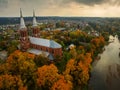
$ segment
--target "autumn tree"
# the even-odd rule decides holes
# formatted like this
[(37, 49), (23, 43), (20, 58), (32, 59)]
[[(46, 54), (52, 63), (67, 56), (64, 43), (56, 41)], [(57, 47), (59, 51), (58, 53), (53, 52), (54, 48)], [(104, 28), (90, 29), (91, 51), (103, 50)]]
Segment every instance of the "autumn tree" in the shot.
[(35, 64), (33, 60), (34, 59), (34, 55), (24, 52), (21, 52), (18, 50), (16, 51), (9, 56), (5, 64), (2, 66), (6, 67), (2, 69), (4, 70), (5, 68), (5, 73), (7, 73), (13, 75), (20, 75), (24, 85), (28, 85), (26, 86), (30, 87), (34, 86), (35, 82), (34, 84), (34, 73), (36, 70)]
[(69, 80), (68, 82), (63, 75), (61, 75), (58, 81), (56, 81), (53, 85), (50, 90), (72, 90), (72, 84)]
[(72, 58), (76, 59), (77, 55), (76, 49), (74, 48), (72, 49), (70, 49), (70, 53)]
[(80, 73), (79, 72), (79, 77), (78, 84), (83, 84), (84, 85), (85, 84), (86, 86), (89, 79), (89, 72), (91, 61), (92, 63), (91, 55), (92, 54), (88, 53), (85, 55), (80, 55), (79, 58), (80, 59), (77, 65), (77, 68)]
[(59, 76), (57, 67), (55, 65), (51, 64), (52, 65), (45, 65), (41, 67), (38, 68), (37, 73), (37, 78), (38, 76), (37, 80), (37, 84), (39, 87), (40, 88), (44, 90), (46, 90), (50, 89), (50, 88), (54, 83), (55, 82), (58, 80)]
[(91, 40), (91, 42), (94, 46), (95, 44), (96, 49), (97, 48), (104, 46), (105, 42), (104, 37), (102, 36), (94, 38)]
[(21, 76), (14, 76), (6, 74), (4, 75), (0, 75), (0, 90), (27, 90), (27, 88), (23, 86), (23, 83), (20, 77)]
[(79, 88), (82, 88), (82, 86), (87, 85), (89, 78), (90, 62), (91, 64), (92, 59), (91, 58), (91, 54), (89, 53), (84, 54), (86, 55), (82, 54), (79, 54), (76, 59), (77, 60), (73, 59), (69, 60), (66, 66), (66, 69), (64, 73), (66, 75), (71, 75), (73, 79), (73, 81), (74, 87), (79, 86)]
[(103, 36), (98, 36), (100, 37), (93, 38), (91, 41), (91, 49), (92, 47), (91, 52), (94, 59), (98, 54), (98, 53), (102, 52), (102, 49), (105, 44), (105, 40)]

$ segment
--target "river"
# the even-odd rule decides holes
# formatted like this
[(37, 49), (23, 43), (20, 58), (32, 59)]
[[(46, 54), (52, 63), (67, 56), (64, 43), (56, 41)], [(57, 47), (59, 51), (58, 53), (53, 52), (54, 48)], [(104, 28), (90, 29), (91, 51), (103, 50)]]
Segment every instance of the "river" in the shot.
[(89, 83), (90, 90), (120, 90), (120, 59), (119, 55), (120, 49), (120, 43), (118, 39), (117, 35), (114, 37), (110, 35), (109, 40), (111, 43), (110, 42), (107, 46), (103, 47), (105, 48), (105, 51), (101, 54), (99, 54), (101, 58), (99, 59), (101, 60), (97, 60), (92, 64), (91, 77)]

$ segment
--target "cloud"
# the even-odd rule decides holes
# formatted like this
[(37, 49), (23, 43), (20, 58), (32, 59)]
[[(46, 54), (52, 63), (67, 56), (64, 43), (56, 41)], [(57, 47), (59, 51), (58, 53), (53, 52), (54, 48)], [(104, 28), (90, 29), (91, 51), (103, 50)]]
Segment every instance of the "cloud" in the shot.
[(0, 0), (0, 8), (7, 8), (8, 4), (8, 0)]
[[(17, 7), (15, 8), (21, 7), (26, 8), (24, 7), (29, 8), (38, 8), (38, 7), (42, 9), (46, 8), (59, 7), (67, 7), (72, 3), (76, 3), (81, 5), (81, 4), (89, 6), (100, 5), (101, 4), (108, 3), (112, 5), (120, 5), (120, 0), (0, 0), (0, 7), (6, 9), (6, 7), (10, 7), (8, 6), (13, 7), (15, 7), (13, 6), (17, 3)], [(16, 3), (14, 3), (15, 1)]]
[(79, 4), (90, 5), (90, 6), (96, 4), (101, 4), (107, 1), (105, 0), (63, 0), (63, 3), (68, 3), (75, 2)]
[[(120, 4), (120, 0), (60, 0), (62, 2), (61, 5), (63, 5), (73, 3), (73, 2), (81, 5), (81, 4), (84, 5), (91, 6), (98, 5), (107, 4), (111, 5), (115, 5), (119, 6)], [(55, 1), (56, 0), (54, 0), (54, 1)], [(59, 0), (58, 0), (58, 1), (59, 1)]]
[[(116, 17), (118, 15), (120, 15), (119, 13), (120, 5), (120, 0), (0, 0), (0, 16), (19, 16), (19, 9), (22, 8), (23, 14), (25, 16), (32, 16), (32, 12), (34, 8), (36, 12), (36, 15), (42, 15), (42, 16), (46, 15), (50, 16), (48, 15), (67, 16), (90, 16), (94, 15), (98, 16), (101, 15), (105, 16), (103, 15), (109, 15), (106, 13), (113, 13), (110, 10), (116, 9), (114, 15), (114, 17), (116, 13)], [(110, 14), (111, 16), (114, 14)]]

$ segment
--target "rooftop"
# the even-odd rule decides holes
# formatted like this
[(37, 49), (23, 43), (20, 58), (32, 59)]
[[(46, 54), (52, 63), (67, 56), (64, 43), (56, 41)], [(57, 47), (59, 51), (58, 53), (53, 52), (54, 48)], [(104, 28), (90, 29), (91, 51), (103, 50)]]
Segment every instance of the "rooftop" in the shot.
[(33, 44), (44, 46), (52, 48), (61, 48), (62, 46), (56, 42), (55, 41), (46, 39), (33, 37), (29, 36), (30, 42)]
[(36, 49), (31, 48), (33, 49), (28, 49), (27, 52), (37, 55), (44, 54), (46, 57), (50, 54), (47, 52), (43, 51)]
[(43, 51), (36, 49), (30, 48), (32, 49), (28, 49), (27, 52), (37, 55), (44, 55), (44, 56), (49, 58), (50, 60), (54, 60), (54, 59), (53, 55), (48, 52)]

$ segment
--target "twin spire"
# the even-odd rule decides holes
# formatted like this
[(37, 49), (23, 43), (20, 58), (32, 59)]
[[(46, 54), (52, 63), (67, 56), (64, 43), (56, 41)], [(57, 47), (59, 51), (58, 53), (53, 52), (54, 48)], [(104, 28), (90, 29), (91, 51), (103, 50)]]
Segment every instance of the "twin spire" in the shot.
[(22, 15), (22, 11), (20, 7), (20, 29), (26, 28), (24, 20)]
[[(26, 28), (24, 20), (22, 15), (22, 11), (20, 7), (20, 29)], [(33, 27), (36, 27), (37, 25), (37, 23), (35, 15), (35, 11), (33, 9)]]
[(33, 9), (33, 26), (37, 26), (37, 23), (35, 15), (35, 11)]

